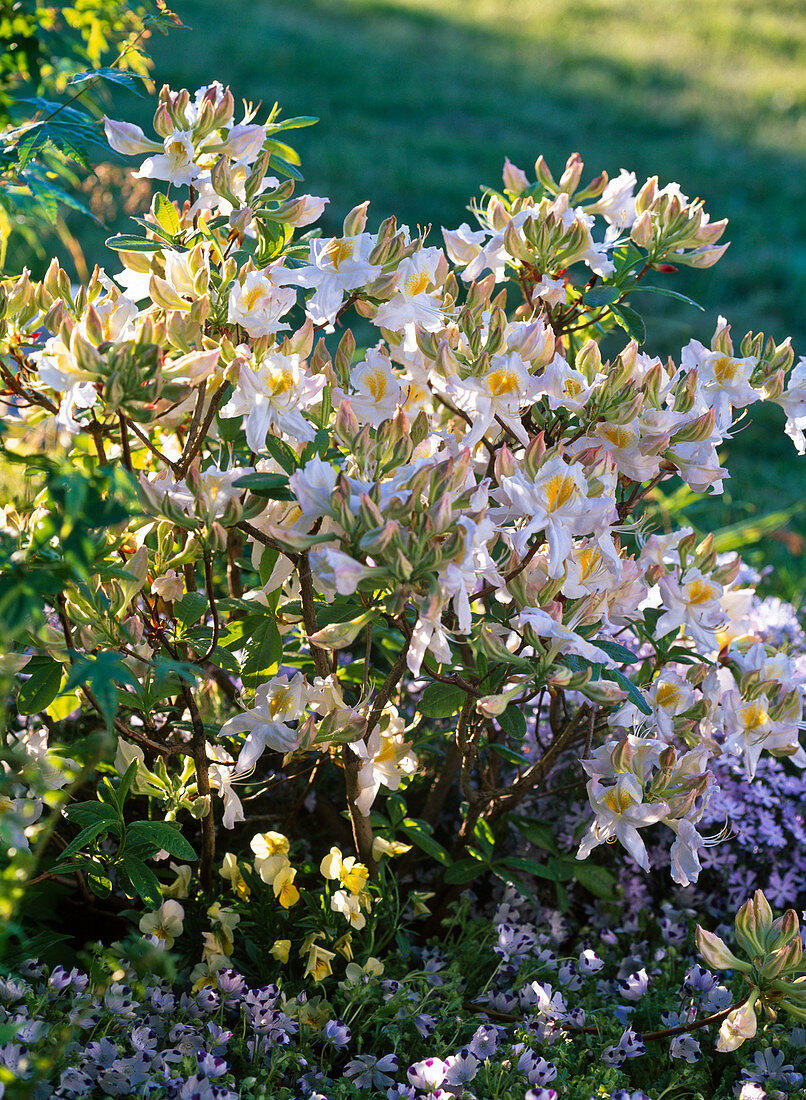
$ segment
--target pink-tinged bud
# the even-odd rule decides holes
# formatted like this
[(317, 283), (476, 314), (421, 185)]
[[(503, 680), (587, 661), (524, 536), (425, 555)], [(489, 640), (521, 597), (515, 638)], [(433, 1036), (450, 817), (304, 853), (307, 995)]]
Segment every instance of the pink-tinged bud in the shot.
[(370, 200), (366, 200), (352, 209), (347, 215), (344, 220), (343, 227), (343, 233), (344, 237), (351, 237), (356, 236), (364, 232), (367, 221), (367, 212)]
[(773, 912), (761, 890), (757, 890), (753, 898), (748, 900), (740, 909), (735, 919), (735, 931), (737, 940), (749, 956), (763, 956), (766, 952), (765, 944), (766, 938), (772, 927), (773, 919)]
[(634, 751), (628, 739), (625, 738), (614, 747), (611, 754), (611, 765), (616, 773), (626, 773), (631, 771), (634, 757)]
[(721, 1025), (716, 1048), (719, 1052), (729, 1052), (741, 1046), (745, 1040), (755, 1036), (757, 1028), (757, 1019), (755, 1011), (758, 990), (754, 989), (745, 1004), (731, 1012)]
[(523, 466), (524, 472), (533, 479), (536, 477), (546, 452), (545, 435), (541, 430), (531, 439), (527, 447), (524, 455)]
[(513, 455), (505, 442), (496, 453), (494, 464), (494, 475), (497, 482), (501, 484), (503, 478), (513, 476), (517, 469), (517, 464)]
[(565, 169), (560, 179), (559, 184), (561, 191), (571, 196), (576, 192), (580, 180), (584, 165), (579, 153), (575, 152), (568, 158)]
[(289, 216), (285, 219), (287, 223), (295, 227), (300, 228), (313, 223), (321, 217), (325, 207), (331, 200), (326, 197), (320, 197), (306, 194), (297, 199), (297, 208), (293, 216)]
[(767, 980), (771, 980), (787, 974), (796, 972), (800, 967), (802, 956), (802, 944), (799, 935), (766, 956), (761, 972), (762, 977)]
[(360, 431), (360, 425), (354, 413), (349, 399), (345, 399), (340, 404), (336, 416), (334, 426), (334, 432), (337, 438), (348, 447)]
[(723, 940), (715, 934), (707, 931), (698, 925), (695, 936), (697, 948), (708, 966), (717, 969), (733, 969), (746, 973), (753, 969), (750, 965), (733, 954)]
[(698, 269), (708, 269), (717, 263), (729, 246), (729, 242), (723, 245), (713, 246), (706, 246), (692, 251), (674, 255), (676, 263)]
[(155, 132), (163, 139), (170, 135), (174, 129), (173, 124), (167, 109), (164, 103), (160, 103), (155, 113), (152, 124)]
[(630, 236), (634, 243), (642, 248), (648, 248), (653, 238), (654, 233), (652, 219), (648, 210), (645, 210), (634, 223), (630, 231)]
[(529, 187), (529, 181), (524, 171), (513, 164), (508, 157), (505, 157), (503, 173), (503, 181), (505, 188), (517, 194), (519, 194)]
[(127, 156), (136, 155), (149, 152), (164, 152), (163, 144), (148, 140), (140, 127), (130, 123), (114, 121), (105, 116), (104, 121), (104, 130), (109, 144), (113, 150)]
[(722, 219), (721, 221), (712, 223), (708, 222), (701, 224), (697, 232), (697, 240), (700, 245), (713, 245), (721, 238), (728, 224), (728, 219)]
[(765, 947), (770, 952), (775, 951), (794, 937), (800, 938), (800, 929), (798, 917), (796, 911), (788, 908), (782, 916), (774, 920), (765, 939)]
[(535, 164), (535, 172), (537, 179), (543, 186), (547, 190), (555, 194), (559, 189), (542, 155), (540, 155)]
[(657, 177), (650, 177), (639, 191), (635, 201), (636, 209), (639, 216), (651, 207), (657, 195)]

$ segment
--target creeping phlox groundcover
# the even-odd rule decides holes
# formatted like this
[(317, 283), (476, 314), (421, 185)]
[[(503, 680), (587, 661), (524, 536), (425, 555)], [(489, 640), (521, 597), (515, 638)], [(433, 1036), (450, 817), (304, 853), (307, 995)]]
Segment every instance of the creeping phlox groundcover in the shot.
[[(76, 882), (86, 898), (149, 907), (139, 921), (148, 948), (171, 949), (184, 931), (182, 900), (224, 879), (273, 932), (258, 965), (277, 975), (296, 964), (313, 983), (379, 977), (373, 949), (392, 940), (403, 905), (388, 860), (398, 858), (401, 883), (415, 866), (438, 917), (466, 884), (490, 872), (531, 898), (536, 879), (550, 883), (564, 909), (571, 881), (604, 898), (614, 882), (596, 850), (611, 841), (648, 872), (646, 837), (667, 831), (673, 882), (696, 884), (705, 848), (720, 838), (703, 826), (718, 767), (735, 760), (751, 784), (763, 753), (806, 766), (800, 743), (806, 664), (795, 649), (765, 644), (756, 628), (759, 602), (737, 559), (717, 556), (712, 538), (662, 525), (646, 507), (657, 484), (679, 478), (697, 493), (722, 491), (718, 450), (745, 408), (762, 399), (780, 404), (797, 451), (806, 450), (806, 360), (762, 333), (736, 341), (722, 318), (708, 347), (692, 338), (675, 363), (650, 356), (636, 302), (645, 293), (669, 294), (675, 268), (717, 263), (725, 227), (679, 191), (624, 171), (587, 182), (576, 154), (557, 180), (540, 157), (533, 180), (507, 160), (502, 185), (471, 206), (477, 225), (442, 230), (443, 245), (389, 219), (373, 227), (367, 202), (349, 211), (336, 237), (312, 230), (329, 200), (295, 193), (299, 159), (281, 137), (314, 119), (236, 119), (233, 95), (216, 83), (193, 94), (162, 89), (150, 138), (137, 126), (106, 119), (107, 140), (159, 188), (133, 234), (110, 239), (115, 261), (77, 288), (54, 260), (41, 284), (24, 276), (2, 282), (3, 453), (10, 469), (27, 469), (31, 488), (2, 510), (4, 673), (18, 682), (2, 823), (12, 859), (5, 911), (14, 912), (28, 879)], [(724, 1051), (753, 1035), (764, 1012), (806, 1021), (800, 930), (792, 909), (776, 921), (760, 893), (736, 917), (741, 958), (710, 930), (698, 933), (705, 961), (744, 976), (741, 992), (710, 1004)], [(214, 901), (198, 929), (194, 995), (208, 989), (209, 1011), (242, 1001), (275, 1021), (255, 1030), (253, 1057), (271, 1060), (271, 1032), (305, 1016), (278, 1008), (280, 993), (250, 990), (231, 968), (240, 913)], [(589, 812), (574, 858), (558, 853), (526, 809), (570, 760), (585, 769)], [(399, 1095), (460, 1093), (473, 1076), (420, 1063), (396, 1086), (394, 1055), (350, 1062), (354, 1085)], [(201, 1096), (231, 1095), (215, 1082), (221, 1034), (212, 1032), (194, 1080)], [(521, 1011), (582, 1028), (538, 982)], [(505, 837), (515, 832), (553, 854), (544, 862), (512, 854)], [(605, 1064), (617, 1067), (643, 1044), (629, 1027)], [(52, 978), (30, 963), (14, 1000)], [(288, 835), (309, 814), (306, 847), (295, 856)], [(59, 1095), (86, 1095), (98, 1077), (78, 1078)], [(331, 1019), (330, 1044), (345, 1047), (350, 1028)], [(556, 1095), (536, 1069), (530, 1098)], [(86, 798), (86, 778), (101, 767), (97, 798)], [(280, 808), (278, 787), (291, 783), (294, 797)], [(692, 1022), (683, 1011), (675, 1037)]]

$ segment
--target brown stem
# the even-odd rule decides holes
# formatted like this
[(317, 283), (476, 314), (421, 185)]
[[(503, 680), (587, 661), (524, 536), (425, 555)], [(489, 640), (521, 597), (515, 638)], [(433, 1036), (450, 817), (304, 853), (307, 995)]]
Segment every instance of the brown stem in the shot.
[(203, 890), (210, 890), (212, 885), (212, 870), (215, 857), (215, 825), (210, 783), (205, 731), (197, 705), (187, 685), (183, 685), (182, 693), (190, 714), (192, 729), (191, 750), (195, 767), (198, 795), (206, 801), (207, 811), (201, 820), (202, 834), (202, 848), (200, 866), (200, 879)]
[(215, 650), (218, 643), (220, 627), (218, 611), (216, 604), (213, 581), (211, 560), (209, 554), (205, 552), (204, 561), (204, 570), (206, 591), (212, 618), (212, 635), (210, 644), (207, 651), (198, 663), (203, 663), (209, 660)]
[(317, 675), (325, 679), (329, 674), (329, 665), (326, 651), (310, 641), (311, 636), (317, 633), (318, 629), (316, 618), (314, 593), (308, 551), (302, 551), (299, 556), (298, 568), (303, 621), (309, 640), (310, 651)]
[(227, 382), (223, 383), (216, 391), (211, 399), (210, 404), (193, 442), (189, 434), (185, 450), (178, 464), (176, 472), (178, 478), (184, 477), (189, 467), (201, 448), (208, 431), (217, 412), (218, 407), (228, 386)]
[(125, 420), (131, 430), (144, 446), (157, 458), (165, 465), (175, 473), (177, 468), (176, 464), (151, 443), (147, 436), (131, 421)]
[(241, 569), (238, 563), (238, 559), (243, 545), (243, 539), (233, 528), (227, 528), (227, 578), (229, 595), (233, 598), (241, 598), (243, 594), (243, 586)]
[(131, 472), (133, 468), (129, 438), (125, 416), (120, 412), (118, 416), (120, 428), (121, 442), (121, 447), (124, 465), (127, 470)]
[(420, 814), (421, 819), (433, 825), (436, 821), (444, 806), (451, 788), (458, 772), (461, 760), (461, 753), (455, 744), (450, 744), (437, 779), (430, 789)]
[(345, 776), (345, 787), (354, 840), (359, 858), (367, 867), (373, 881), (377, 879), (377, 864), (372, 855), (373, 832), (369, 815), (364, 815), (356, 804), (361, 792), (358, 776), (364, 761), (349, 746), (345, 744), (342, 757)]

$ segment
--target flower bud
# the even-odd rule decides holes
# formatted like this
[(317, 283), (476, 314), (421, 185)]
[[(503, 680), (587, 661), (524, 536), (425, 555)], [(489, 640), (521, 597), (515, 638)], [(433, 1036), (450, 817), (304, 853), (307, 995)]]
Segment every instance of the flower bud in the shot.
[(737, 940), (749, 956), (762, 956), (766, 953), (765, 940), (772, 927), (773, 919), (772, 911), (762, 891), (757, 889), (753, 898), (748, 900), (740, 909), (735, 919), (735, 931)]
[(347, 215), (344, 220), (343, 227), (343, 233), (344, 237), (352, 237), (363, 233), (367, 222), (367, 211), (369, 204), (369, 200), (367, 200), (352, 209)]
[(503, 181), (505, 188), (517, 194), (528, 189), (529, 185), (528, 179), (524, 171), (513, 164), (506, 156), (503, 171)]
[(715, 934), (707, 931), (698, 925), (695, 936), (697, 948), (708, 966), (717, 969), (732, 969), (747, 973), (753, 968), (733, 954), (721, 938)]

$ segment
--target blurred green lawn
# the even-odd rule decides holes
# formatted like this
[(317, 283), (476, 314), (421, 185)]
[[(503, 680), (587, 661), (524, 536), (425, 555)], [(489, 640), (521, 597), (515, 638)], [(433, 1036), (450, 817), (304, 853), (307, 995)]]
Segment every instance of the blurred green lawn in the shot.
[[(467, 217), (465, 205), (482, 183), (498, 184), (505, 154), (530, 174), (539, 152), (557, 169), (578, 149), (593, 176), (603, 168), (615, 175), (621, 167), (679, 182), (686, 194), (704, 198), (713, 217), (729, 217), (731, 248), (716, 269), (669, 276), (671, 285), (708, 305), (706, 314), (650, 294), (639, 300), (649, 322), (649, 352), (675, 355), (692, 335), (707, 342), (720, 312), (730, 319), (739, 338), (750, 328), (782, 337), (791, 333), (797, 354), (806, 352), (806, 9), (800, 0), (275, 0), (173, 0), (172, 7), (192, 29), (153, 40), (156, 82), (193, 89), (216, 78), (231, 85), (236, 97), (280, 103), (286, 115), (318, 114), (320, 125), (292, 134), (303, 160), (307, 191), (332, 197), (323, 227), (336, 230), (349, 207), (370, 198), (372, 225), (391, 212), (412, 226), (432, 224), (435, 243), (441, 243), (439, 226), (454, 227)], [(727, 458), (735, 476), (708, 515), (730, 523), (798, 503), (806, 496), (806, 458), (798, 459), (775, 409), (760, 415), (738, 436)], [(806, 562), (782, 542), (766, 540), (763, 557), (774, 564), (776, 588), (793, 594)], [(109, 113), (147, 123), (153, 108), (146, 101), (120, 96)], [(790, 528), (806, 537), (802, 514)]]

